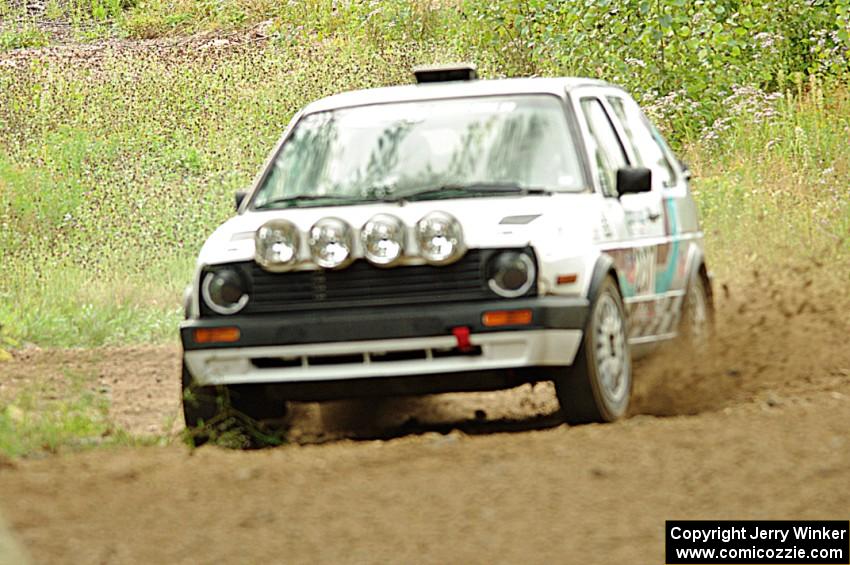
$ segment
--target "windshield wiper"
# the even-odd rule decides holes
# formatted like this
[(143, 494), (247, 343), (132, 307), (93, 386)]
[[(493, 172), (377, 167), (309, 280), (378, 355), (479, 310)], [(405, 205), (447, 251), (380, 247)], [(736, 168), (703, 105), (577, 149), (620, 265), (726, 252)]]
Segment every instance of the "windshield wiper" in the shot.
[(279, 198), (267, 202), (254, 208), (258, 210), (269, 209), (292, 206), (298, 206), (303, 203), (310, 203), (314, 202), (321, 203), (331, 202), (340, 203), (355, 203), (359, 201), (350, 197), (338, 195), (323, 195), (305, 194), (303, 195), (297, 195)]
[(535, 187), (529, 187), (510, 182), (483, 182), (464, 184), (460, 183), (448, 184), (400, 195), (396, 199), (402, 201), (409, 201), (456, 197), (469, 195), (478, 196), (514, 194), (527, 195), (545, 195), (552, 194), (551, 190)]

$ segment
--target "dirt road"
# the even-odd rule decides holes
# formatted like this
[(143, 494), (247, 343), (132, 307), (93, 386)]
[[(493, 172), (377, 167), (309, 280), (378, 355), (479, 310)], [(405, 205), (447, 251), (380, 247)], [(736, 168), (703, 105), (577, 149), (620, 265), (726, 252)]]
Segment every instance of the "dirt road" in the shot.
[[(850, 357), (847, 295), (815, 283), (806, 272), (778, 279), (755, 273), (740, 284), (717, 288), (721, 317), (717, 345), (703, 355), (683, 359), (671, 354), (639, 366), (633, 417), (620, 423), (572, 428), (558, 425), (550, 386), (483, 395), (453, 395), (370, 404), (326, 405), (322, 419), (316, 404), (295, 406), (290, 446), (247, 453), (207, 447), (192, 452), (175, 441), (164, 447), (105, 449), (0, 463), (0, 508), (36, 563), (210, 563), (214, 562), (477, 563), (662, 563), (664, 519), (699, 518), (849, 518), (850, 507)], [(27, 351), (0, 367), (0, 379), (7, 391), (34, 379), (62, 380), (69, 370), (94, 373), (93, 387), (111, 398), (114, 421), (140, 435), (176, 433), (178, 350), (173, 347), (66, 352)]]

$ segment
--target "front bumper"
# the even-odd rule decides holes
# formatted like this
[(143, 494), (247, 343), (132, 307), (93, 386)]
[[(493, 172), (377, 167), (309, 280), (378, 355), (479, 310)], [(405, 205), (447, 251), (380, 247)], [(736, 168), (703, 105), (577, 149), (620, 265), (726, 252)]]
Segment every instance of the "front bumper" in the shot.
[[(356, 379), (483, 372), (506, 369), (571, 365), (579, 348), (589, 307), (587, 301), (581, 298), (542, 297), (517, 300), (461, 303), (422, 307), (390, 307), (378, 309), (355, 309), (317, 314), (313, 312), (270, 316), (235, 317), (187, 320), (180, 326), (186, 367), (197, 383), (203, 385), (223, 385), (257, 383), (316, 383)], [(528, 325), (487, 328), (482, 323), (482, 316), (486, 311), (531, 309), (532, 321)], [(193, 341), (193, 330), (220, 326), (239, 327), (240, 341), (224, 344), (198, 344)], [(470, 328), (469, 348), (461, 350), (452, 330), (459, 327)]]

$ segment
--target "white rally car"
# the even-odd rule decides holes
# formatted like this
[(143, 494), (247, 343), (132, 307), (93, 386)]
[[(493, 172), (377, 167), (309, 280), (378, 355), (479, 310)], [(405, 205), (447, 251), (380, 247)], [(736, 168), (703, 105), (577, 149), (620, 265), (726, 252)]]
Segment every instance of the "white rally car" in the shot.
[(473, 67), (417, 70), (417, 84), (344, 93), (311, 103), (294, 117), (250, 191), (237, 195), (238, 214), (220, 226), (204, 244), (185, 302), (186, 320), (181, 326), (185, 422), (190, 427), (213, 420), (230, 408), (257, 420), (281, 417), (287, 400), (320, 400), (352, 397), (501, 389), (541, 380), (554, 380), (564, 419), (570, 423), (616, 420), (626, 414), (631, 391), (633, 358), (678, 335), (704, 336), (712, 318), (711, 291), (696, 208), (688, 188), (688, 174), (630, 96), (616, 86), (583, 78), (476, 80)]

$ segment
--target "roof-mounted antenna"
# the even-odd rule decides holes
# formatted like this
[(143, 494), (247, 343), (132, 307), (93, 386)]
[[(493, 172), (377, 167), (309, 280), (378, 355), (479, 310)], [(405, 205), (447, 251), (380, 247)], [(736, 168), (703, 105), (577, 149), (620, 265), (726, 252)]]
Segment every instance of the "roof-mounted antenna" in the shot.
[(431, 66), (423, 66), (415, 67), (413, 73), (418, 84), (429, 83), (457, 81), (471, 81), (477, 79), (477, 70), (475, 64), (465, 63)]

